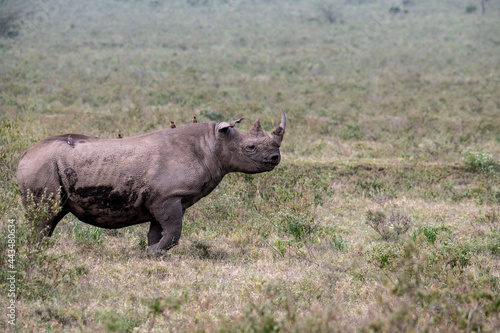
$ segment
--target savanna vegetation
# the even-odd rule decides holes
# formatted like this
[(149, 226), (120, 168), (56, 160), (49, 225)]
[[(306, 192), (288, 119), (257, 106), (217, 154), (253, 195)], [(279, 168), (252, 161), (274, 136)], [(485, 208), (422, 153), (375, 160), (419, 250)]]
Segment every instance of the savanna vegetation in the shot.
[[(258, 0), (111, 0), (65, 1), (0, 0), (0, 267), (0, 304), (7, 305), (7, 223), (16, 220), (17, 316), (15, 328), (9, 325), (2, 309), (0, 328), (20, 332), (402, 332), (499, 332), (500, 328), (500, 2), (487, 0), (483, 14), (480, 0), (413, 1), (353, 0), (310, 1)], [(187, 211), (180, 244), (162, 256), (146, 256), (147, 224), (118, 230), (104, 230), (85, 225), (69, 214), (40, 246), (34, 228), (50, 209), (57, 209), (58, 199), (52, 197), (44, 207), (22, 209), (15, 176), (20, 155), (44, 136), (66, 133), (80, 133), (102, 137), (132, 136), (167, 127), (170, 119), (181, 125), (196, 115), (199, 121), (246, 119), (239, 128), (246, 131), (257, 117), (268, 131), (279, 123), (280, 108), (287, 112), (288, 124), (282, 147), (282, 163), (271, 173), (255, 175), (234, 174), (227, 176), (215, 191)]]

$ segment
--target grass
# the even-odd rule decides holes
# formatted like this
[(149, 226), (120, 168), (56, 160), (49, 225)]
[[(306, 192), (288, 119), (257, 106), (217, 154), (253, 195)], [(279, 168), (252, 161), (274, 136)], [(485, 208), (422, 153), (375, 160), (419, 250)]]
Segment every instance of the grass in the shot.
[[(457, 1), (320, 1), (300, 2), (278, 1), (106, 1), (80, 3), (46, 2), (0, 2), (0, 12), (17, 13), (8, 23), (11, 33), (0, 37), (0, 205), (1, 253), (7, 253), (7, 219), (17, 220), (17, 331), (120, 332), (206, 331), (210, 332), (331, 331), (387, 332), (392, 331), (499, 331), (500, 245), (500, 110), (498, 4), (488, 1), (485, 15), (467, 9), (473, 5)], [(74, 132), (103, 137), (132, 136), (167, 127), (169, 120), (187, 124), (195, 114), (199, 121), (245, 119), (240, 128), (246, 131), (258, 117), (267, 131), (277, 125), (281, 107), (288, 113), (288, 126), (282, 148), (282, 163), (271, 173), (255, 175), (229, 174), (214, 192), (187, 211), (180, 244), (164, 255), (152, 257), (145, 255), (147, 224), (112, 231), (88, 227), (69, 214), (57, 227), (53, 237), (39, 247), (29, 239), (38, 215), (32, 210), (26, 215), (20, 204), (15, 175), (20, 155), (44, 136)], [(0, 256), (0, 303), (6, 304), (6, 255)], [(9, 328), (5, 317), (1, 317), (0, 328)]]

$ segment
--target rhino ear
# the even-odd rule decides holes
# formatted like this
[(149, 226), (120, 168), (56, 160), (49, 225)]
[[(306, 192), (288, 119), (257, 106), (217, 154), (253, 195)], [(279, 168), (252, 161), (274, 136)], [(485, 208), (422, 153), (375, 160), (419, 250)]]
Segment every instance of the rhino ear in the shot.
[(217, 125), (217, 130), (221, 132), (226, 133), (229, 129), (230, 128), (234, 127), (236, 123), (240, 123), (244, 118), (240, 118), (231, 122), (222, 122)]
[(233, 124), (232, 125), (233, 128), (235, 124), (238, 123), (242, 122), (242, 120), (246, 119), (244, 118), (240, 118), (238, 119), (233, 121), (229, 124)]

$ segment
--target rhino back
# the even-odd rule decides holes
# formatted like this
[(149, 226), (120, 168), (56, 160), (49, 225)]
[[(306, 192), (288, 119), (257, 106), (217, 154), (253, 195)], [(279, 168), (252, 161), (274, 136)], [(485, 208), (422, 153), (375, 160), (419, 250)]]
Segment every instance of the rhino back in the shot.
[(163, 130), (140, 136), (124, 139), (100, 139), (71, 133), (72, 145), (67, 142), (68, 135), (47, 138), (42, 140), (25, 154), (20, 162), (18, 176), (23, 188), (42, 188), (47, 184), (40, 179), (50, 179), (52, 189), (56, 185), (62, 187), (67, 199), (66, 203), (72, 213), (84, 222), (107, 228), (117, 228), (151, 220), (148, 207), (152, 202), (177, 197), (181, 198), (186, 208), (214, 189), (222, 177), (213, 162), (214, 157), (210, 149), (210, 136), (207, 126), (182, 126), (175, 130)]
[(22, 155), (18, 167), (17, 176), (19, 187), (24, 200), (28, 189), (36, 196), (45, 188), (52, 192), (54, 186), (61, 186), (57, 176), (58, 172), (56, 162), (56, 156), (70, 147), (66, 139), (70, 136), (81, 142), (84, 142), (96, 140), (98, 138), (75, 134), (66, 134), (62, 135), (48, 137), (41, 140)]

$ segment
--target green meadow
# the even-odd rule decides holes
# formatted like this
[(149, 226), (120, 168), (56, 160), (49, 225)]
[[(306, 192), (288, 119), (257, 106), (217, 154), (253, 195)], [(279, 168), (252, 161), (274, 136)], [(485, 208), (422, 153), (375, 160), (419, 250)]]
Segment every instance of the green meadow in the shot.
[[(483, 15), (481, 1), (289, 0), (87, 0), (0, 0), (0, 318), (0, 331), (21, 332), (499, 332), (500, 319), (500, 2), (486, 1)], [(98, 229), (80, 222), (71, 213), (60, 222), (52, 237), (39, 244), (34, 227), (47, 211), (23, 210), (15, 177), (21, 154), (47, 135), (78, 133), (106, 138), (129, 137), (168, 127), (170, 119), (180, 126), (196, 116), (199, 122), (245, 120), (236, 127), (245, 132), (258, 117), (267, 132), (279, 125), (281, 108), (287, 113), (287, 127), (281, 150), (282, 163), (268, 174), (228, 174), (216, 190), (186, 211), (180, 244), (163, 255), (146, 255), (148, 224), (113, 230)], [(15, 220), (16, 325), (10, 325), (6, 308), (9, 303), (9, 225)]]

